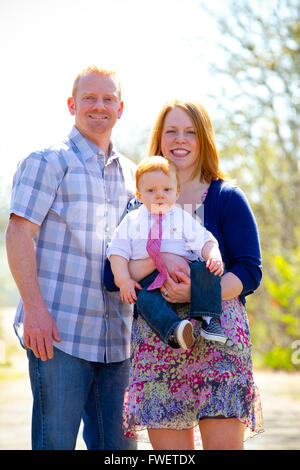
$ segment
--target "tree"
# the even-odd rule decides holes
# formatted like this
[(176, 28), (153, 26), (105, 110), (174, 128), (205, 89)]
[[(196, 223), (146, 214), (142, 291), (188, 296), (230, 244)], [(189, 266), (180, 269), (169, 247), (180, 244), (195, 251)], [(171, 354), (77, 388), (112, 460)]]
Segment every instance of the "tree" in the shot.
[[(299, 258), (300, 226), (299, 211), (300, 191), (299, 146), (300, 124), (299, 116), (300, 106), (300, 5), (297, 0), (275, 0), (245, 1), (229, 0), (225, 12), (217, 19), (221, 35), (220, 49), (223, 63), (212, 64), (214, 74), (223, 79), (218, 82), (222, 85), (222, 108), (216, 127), (222, 155), (230, 172), (245, 191), (255, 212), (260, 232), (263, 257), (264, 279), (257, 296), (251, 296), (250, 309), (258, 347), (264, 354), (279, 346), (286, 350), (294, 338), (300, 338), (298, 284), (293, 283), (300, 268)], [(291, 277), (284, 278), (288, 270)], [(217, 12), (211, 12), (215, 18)]]
[(8, 223), (9, 215), (9, 211), (10, 199), (11, 189), (10, 185), (9, 185), (0, 179), (0, 243), (1, 245), (4, 241), (4, 236), (6, 228)]

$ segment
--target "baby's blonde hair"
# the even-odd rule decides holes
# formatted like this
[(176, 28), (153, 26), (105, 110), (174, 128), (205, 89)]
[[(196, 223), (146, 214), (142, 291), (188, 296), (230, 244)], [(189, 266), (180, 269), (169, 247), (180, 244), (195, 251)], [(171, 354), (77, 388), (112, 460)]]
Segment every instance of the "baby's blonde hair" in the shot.
[(136, 183), (136, 188), (139, 189), (139, 181), (142, 175), (149, 172), (161, 171), (165, 174), (170, 177), (172, 173), (175, 174), (177, 182), (177, 188), (179, 191), (180, 187), (179, 175), (178, 170), (175, 164), (164, 157), (156, 155), (143, 159), (138, 165), (135, 173)]

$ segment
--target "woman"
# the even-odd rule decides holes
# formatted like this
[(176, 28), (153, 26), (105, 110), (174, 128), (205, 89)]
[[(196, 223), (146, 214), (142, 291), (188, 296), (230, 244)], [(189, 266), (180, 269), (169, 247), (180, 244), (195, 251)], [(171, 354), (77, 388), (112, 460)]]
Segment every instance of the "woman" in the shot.
[[(220, 169), (213, 128), (206, 112), (200, 104), (175, 101), (165, 104), (159, 115), (150, 138), (149, 155), (162, 155), (175, 163), (179, 170), (181, 192), (178, 203), (196, 217), (204, 215), (204, 225), (217, 238), (227, 273), (222, 278), (222, 326), (228, 338), (225, 344), (205, 340), (200, 334), (200, 321), (194, 324), (197, 340), (189, 351), (179, 353), (160, 342), (140, 316), (133, 321), (131, 373), (124, 413), (124, 427), (126, 435), (135, 437), (137, 431), (147, 428), (150, 441), (154, 449), (194, 449), (194, 438), (193, 429), (198, 423), (204, 449), (243, 449), (245, 427), (253, 433), (262, 431), (262, 421), (259, 395), (253, 381), (250, 336), (245, 306), (245, 295), (252, 293), (259, 285), (261, 278), (261, 264), (259, 242), (255, 220), (245, 197), (240, 189), (227, 181)], [(184, 303), (176, 312), (184, 318), (188, 317), (191, 285), (186, 261), (171, 254), (162, 254), (172, 279), (168, 279), (160, 291), (169, 302)], [(152, 259), (130, 262), (131, 275), (138, 281), (154, 270)]]

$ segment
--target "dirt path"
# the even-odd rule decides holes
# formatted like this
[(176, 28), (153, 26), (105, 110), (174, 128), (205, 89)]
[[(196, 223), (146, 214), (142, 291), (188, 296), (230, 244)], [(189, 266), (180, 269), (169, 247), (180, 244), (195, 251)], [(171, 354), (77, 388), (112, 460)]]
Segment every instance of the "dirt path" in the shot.
[[(245, 445), (246, 449), (274, 450), (285, 449), (283, 450), (294, 449), (300, 450), (300, 374), (273, 373), (257, 371), (255, 374), (256, 382), (260, 389), (263, 404), (265, 427), (264, 433), (247, 441)], [(19, 367), (11, 377), (0, 382), (0, 450), (25, 450), (30, 448), (31, 391), (28, 378), (24, 373), (27, 367), (26, 358), (21, 368), (22, 360), (19, 364)], [(78, 437), (77, 449), (86, 449), (81, 437)], [(152, 449), (148, 444), (139, 444), (139, 449)]]
[[(261, 394), (264, 416), (265, 432), (245, 442), (245, 449), (272, 450), (300, 450), (300, 372), (294, 373), (255, 371), (255, 379)], [(14, 343), (14, 354), (9, 356), (11, 366), (0, 366), (0, 450), (25, 450), (30, 449), (30, 427), (32, 402), (29, 381), (27, 374), (27, 358), (16, 342), (14, 335), (10, 333), (9, 343)], [(86, 449), (80, 433), (77, 444), (77, 449)], [(139, 449), (152, 449), (149, 444), (139, 444)]]

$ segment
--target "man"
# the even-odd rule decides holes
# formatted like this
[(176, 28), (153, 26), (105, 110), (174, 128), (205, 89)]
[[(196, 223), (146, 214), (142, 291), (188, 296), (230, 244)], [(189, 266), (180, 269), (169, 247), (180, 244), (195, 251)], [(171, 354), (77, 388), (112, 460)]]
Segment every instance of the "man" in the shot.
[(118, 292), (106, 292), (102, 280), (106, 248), (112, 233), (124, 213), (127, 203), (135, 194), (134, 179), (135, 165), (114, 150), (111, 140), (112, 129), (122, 114), (123, 107), (119, 82), (116, 73), (90, 66), (78, 75), (74, 83), (73, 94), (68, 100), (69, 111), (75, 118), (75, 124), (66, 141), (49, 149), (33, 153), (21, 163), (14, 177), (10, 219), (6, 235), (8, 262), (22, 299), (17, 311), (14, 326), (21, 341), (27, 350), (33, 398), (32, 437), (32, 449), (74, 449), (81, 418), (84, 422), (84, 438), (88, 449), (136, 449), (134, 441), (123, 436), (122, 427), (122, 414), (123, 398), (128, 379), (130, 336), (132, 312), (129, 306), (121, 301)]

